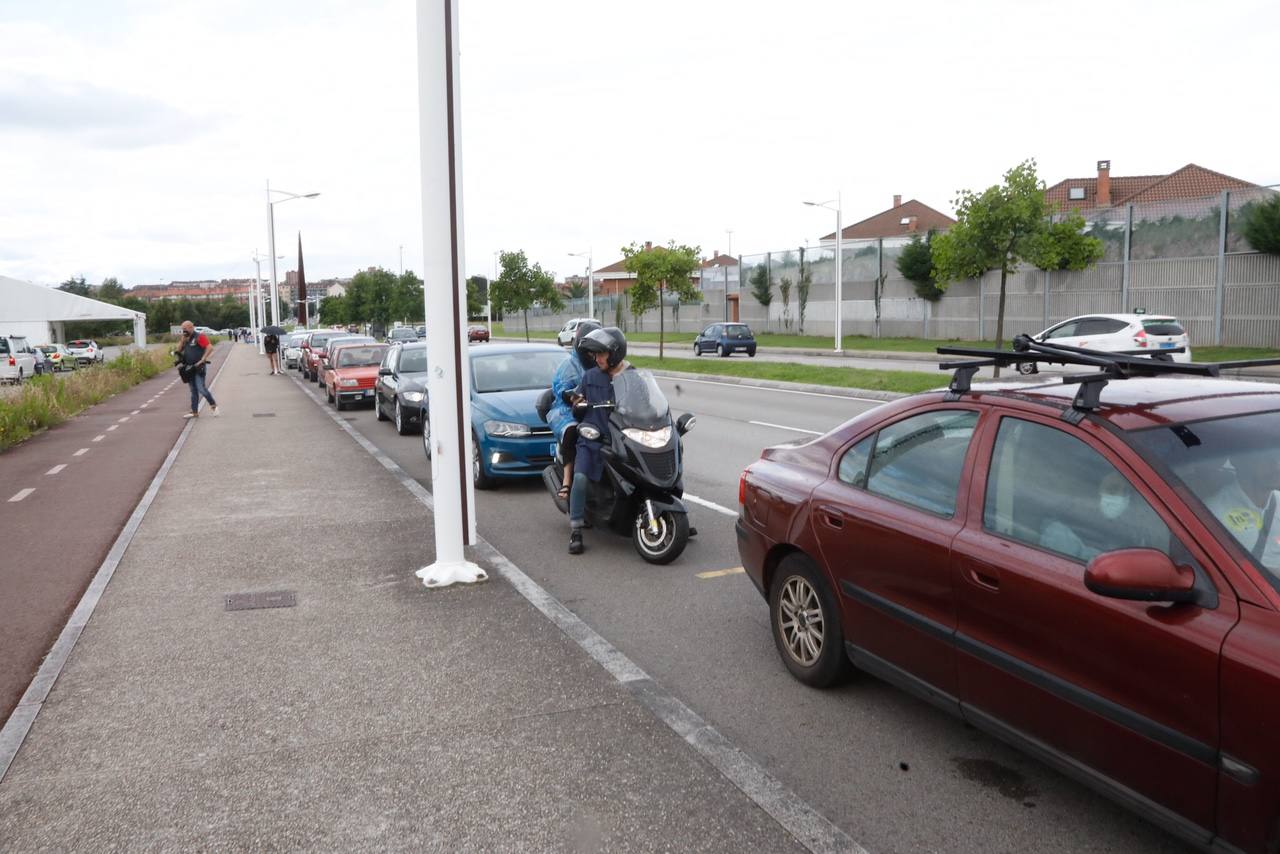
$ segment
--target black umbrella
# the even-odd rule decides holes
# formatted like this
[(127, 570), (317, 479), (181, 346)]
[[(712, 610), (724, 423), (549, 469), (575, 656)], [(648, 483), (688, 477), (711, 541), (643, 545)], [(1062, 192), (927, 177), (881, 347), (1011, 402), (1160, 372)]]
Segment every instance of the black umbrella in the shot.
[(278, 336), (286, 334), (286, 330), (279, 326), (275, 325), (270, 325), (262, 328), (261, 333), (268, 335), (276, 335)]

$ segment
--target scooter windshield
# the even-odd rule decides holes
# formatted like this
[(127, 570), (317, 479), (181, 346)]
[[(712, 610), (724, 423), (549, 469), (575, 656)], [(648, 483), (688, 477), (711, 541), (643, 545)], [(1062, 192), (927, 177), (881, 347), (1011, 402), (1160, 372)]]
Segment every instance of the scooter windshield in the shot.
[(626, 426), (647, 430), (657, 429), (669, 424), (669, 403), (650, 371), (632, 368), (621, 372), (612, 381), (616, 405), (616, 413)]

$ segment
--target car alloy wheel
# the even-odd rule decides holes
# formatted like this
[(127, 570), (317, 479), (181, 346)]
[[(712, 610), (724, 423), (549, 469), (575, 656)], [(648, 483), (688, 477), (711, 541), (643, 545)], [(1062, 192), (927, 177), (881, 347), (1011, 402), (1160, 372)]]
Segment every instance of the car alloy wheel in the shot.
[(476, 489), (490, 489), (496, 486), (496, 480), (485, 472), (481, 455), (481, 449), (479, 439), (473, 432), (473, 451), (472, 455), (473, 483)]
[(1018, 372), (1023, 375), (1030, 375), (1038, 373), (1038, 366), (1033, 362), (1025, 362), (1017, 364), (1017, 368)]
[(404, 418), (401, 404), (397, 396), (394, 407), (394, 425), (399, 435), (406, 435), (410, 432), (409, 427)]
[(851, 666), (845, 651), (839, 613), (822, 572), (809, 558), (800, 553), (792, 553), (780, 562), (770, 582), (770, 621), (775, 643), (785, 666), (798, 680), (815, 687), (828, 687), (847, 675)]
[(718, 344), (716, 348), (717, 354), (721, 357), (729, 357), (729, 351), (722, 345)]
[(388, 419), (383, 410), (381, 403), (381, 398), (375, 389), (374, 402), (374, 409), (377, 422), (378, 421), (386, 421)]
[(430, 423), (424, 414), (422, 418), (422, 433), (424, 454), (429, 461), (432, 457)]

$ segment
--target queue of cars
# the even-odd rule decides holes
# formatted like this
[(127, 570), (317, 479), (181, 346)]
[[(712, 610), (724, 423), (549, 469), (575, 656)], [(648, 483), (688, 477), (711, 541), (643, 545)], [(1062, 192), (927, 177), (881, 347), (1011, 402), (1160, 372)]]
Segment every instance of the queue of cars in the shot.
[(0, 382), (20, 384), (35, 376), (74, 370), (79, 367), (103, 363), (106, 357), (102, 349), (93, 340), (76, 340), (66, 345), (58, 344), (32, 345), (24, 335), (0, 335)]

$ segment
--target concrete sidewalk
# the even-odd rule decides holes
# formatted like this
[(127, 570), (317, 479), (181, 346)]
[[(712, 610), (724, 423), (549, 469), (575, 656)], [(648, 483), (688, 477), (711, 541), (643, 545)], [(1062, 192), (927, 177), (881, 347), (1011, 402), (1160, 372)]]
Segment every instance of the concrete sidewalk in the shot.
[[(802, 850), (801, 843), (667, 725), (497, 573), (483, 585), (428, 591), (412, 574), (432, 556), (430, 515), (388, 470), (340, 429), (288, 376), (269, 377), (255, 351), (234, 347), (216, 388), (223, 417), (196, 421), (0, 788), (0, 850), (200, 849), (655, 850)], [(291, 590), (297, 606), (227, 611), (227, 594)]]

